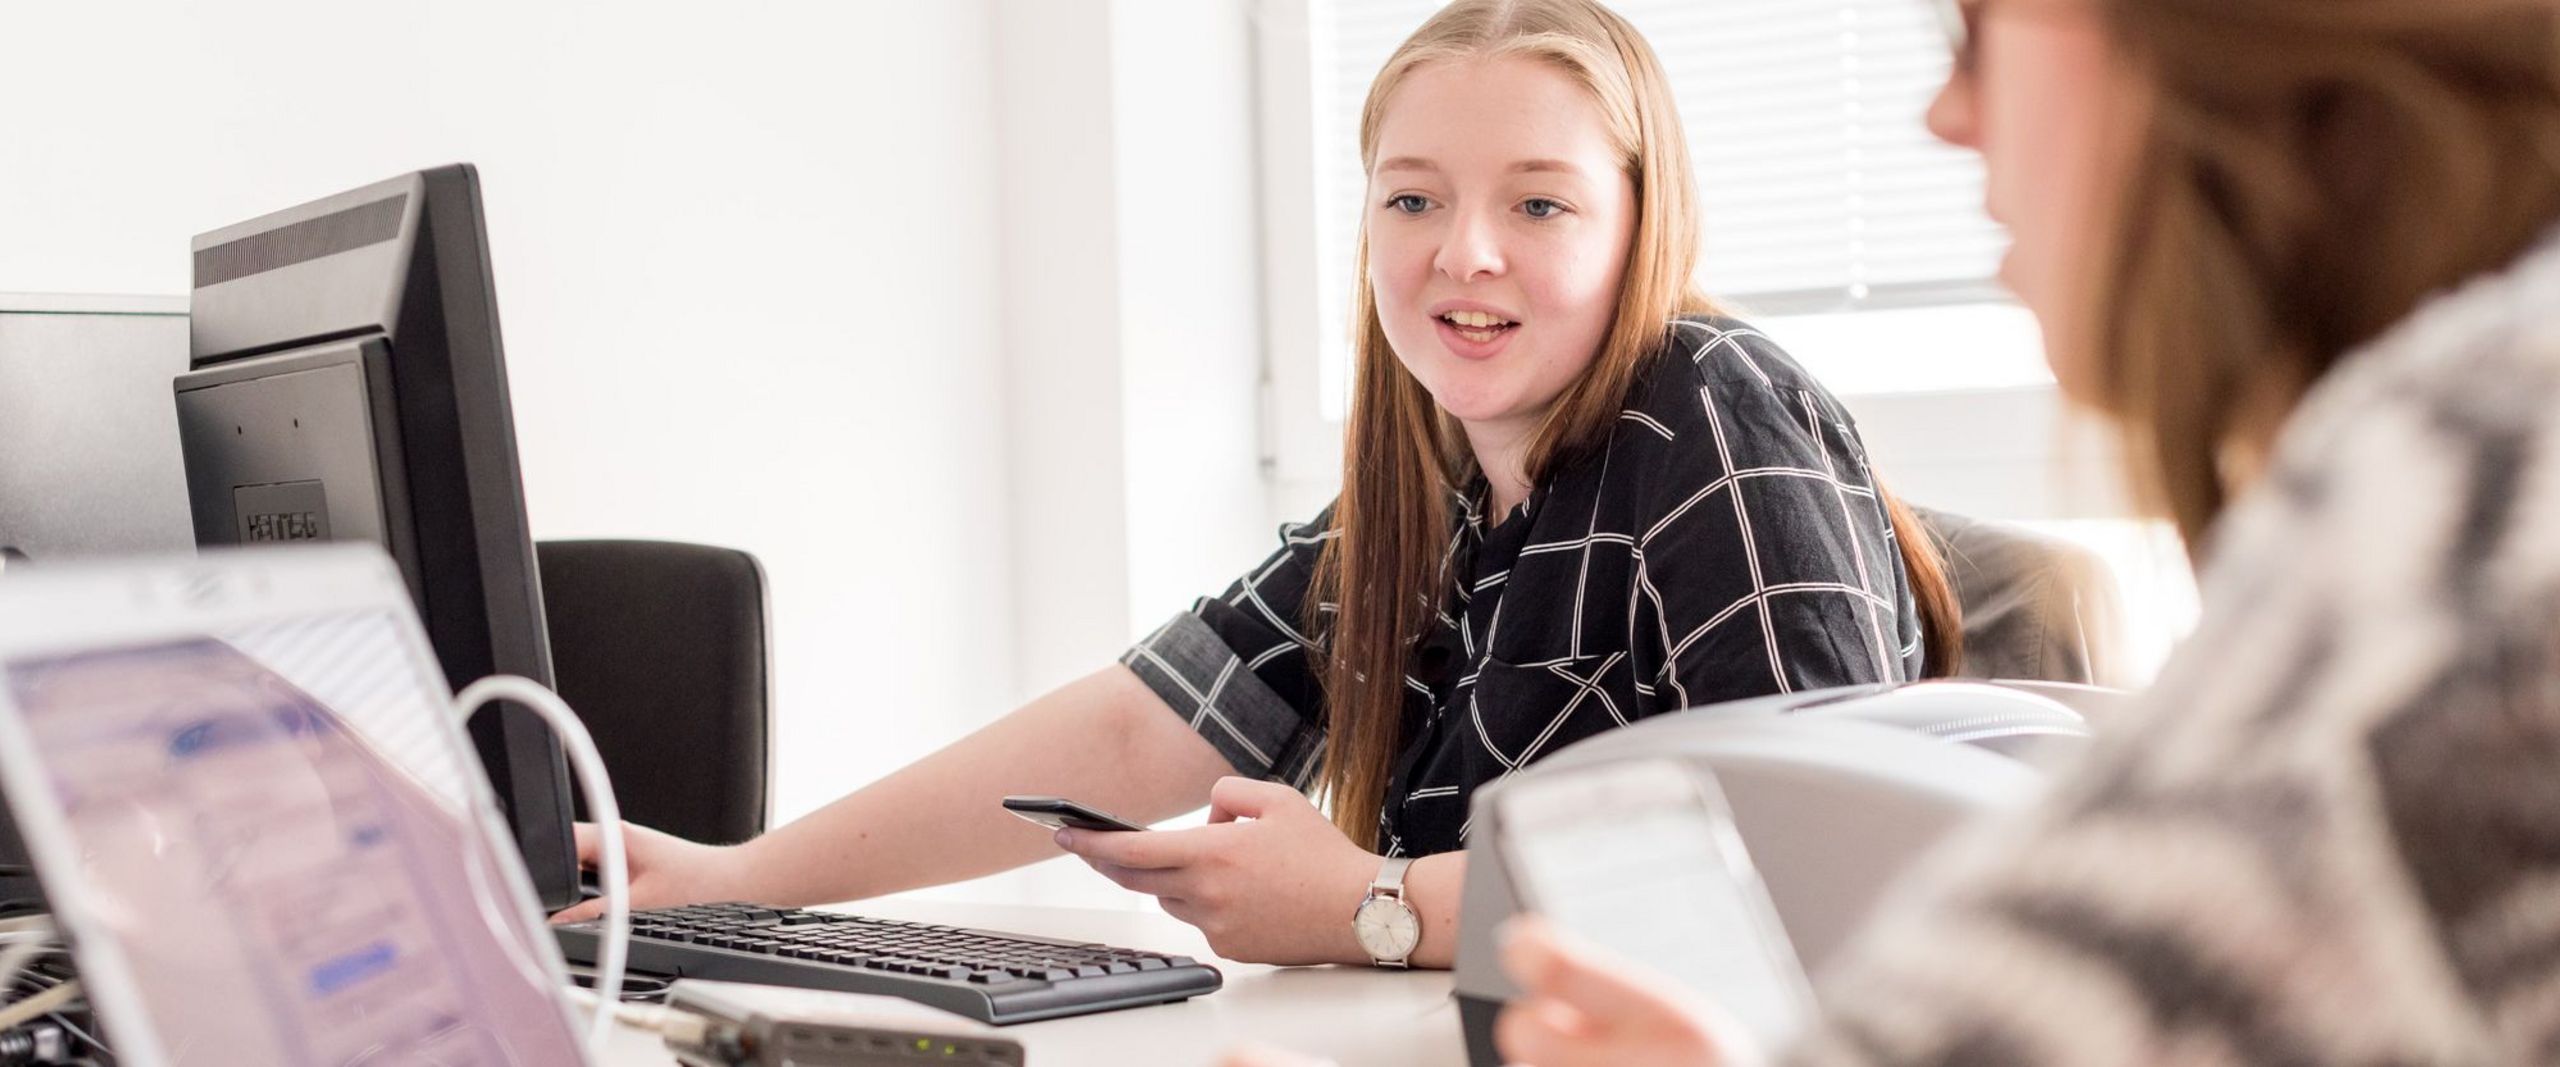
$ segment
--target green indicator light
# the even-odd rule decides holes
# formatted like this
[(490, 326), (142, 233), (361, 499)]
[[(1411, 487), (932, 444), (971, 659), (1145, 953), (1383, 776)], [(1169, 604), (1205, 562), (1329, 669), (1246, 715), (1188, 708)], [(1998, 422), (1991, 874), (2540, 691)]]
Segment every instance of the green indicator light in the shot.
[(918, 1038), (915, 1043), (916, 1049), (920, 1052), (925, 1052), (930, 1051), (931, 1041), (927, 1038)]
[(942, 1050), (943, 1055), (947, 1057), (957, 1055), (957, 1050), (954, 1045), (945, 1044)]

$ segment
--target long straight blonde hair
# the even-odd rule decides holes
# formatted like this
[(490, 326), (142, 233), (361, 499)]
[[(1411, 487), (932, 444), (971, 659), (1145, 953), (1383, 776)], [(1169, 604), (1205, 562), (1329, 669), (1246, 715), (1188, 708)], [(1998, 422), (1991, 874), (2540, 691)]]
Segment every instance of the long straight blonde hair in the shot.
[[(1305, 622), (1328, 637), (1322, 677), (1328, 709), (1327, 749), (1320, 780), (1338, 827), (1371, 849), (1398, 738), (1406, 667), (1414, 642), (1428, 630), (1446, 586), (1452, 493), (1474, 474), (1460, 429), (1397, 359), (1383, 331), (1368, 273), (1369, 243), (1365, 211), (1356, 250), (1353, 311), (1354, 389), (1346, 424), (1342, 489), (1333, 514), (1338, 535), (1321, 552)], [(1690, 156), (1667, 77), (1647, 42), (1623, 18), (1592, 0), (1458, 0), (1433, 15), (1392, 54), (1370, 87), (1361, 116), (1360, 149), (1364, 171), (1376, 164), (1380, 124), (1396, 91), (1413, 72), (1431, 63), (1528, 57), (1575, 78), (1598, 105), (1635, 196), (1636, 223), (1613, 321), (1589, 369), (1563, 393), (1530, 439), (1525, 472), (1535, 485), (1566, 458), (1603, 442), (1646, 362), (1666, 347), (1674, 318), (1719, 310), (1695, 281), (1701, 228)], [(1951, 672), (1958, 644), (1954, 598), (1930, 537), (1899, 501), (1885, 494), (1910, 581), (1921, 604), (1931, 675)]]

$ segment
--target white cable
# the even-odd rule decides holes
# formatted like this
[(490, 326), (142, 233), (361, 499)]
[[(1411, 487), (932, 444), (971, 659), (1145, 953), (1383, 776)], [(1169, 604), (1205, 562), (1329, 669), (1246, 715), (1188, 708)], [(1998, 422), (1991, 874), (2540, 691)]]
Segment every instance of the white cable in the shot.
[[(582, 721), (561, 698), (537, 682), (519, 676), (501, 675), (481, 679), (462, 690), (454, 702), (459, 716), (466, 718), (493, 700), (510, 701), (534, 711), (560, 737), (583, 788), (590, 816), (594, 819), (600, 837), (599, 864), (605, 901), (602, 944), (598, 954), (596, 997), (601, 1006), (618, 1006), (626, 969), (630, 924), (630, 894), (623, 828), (604, 763)], [(609, 1010), (593, 1011), (587, 1041), (599, 1060), (603, 1058), (617, 1012)]]

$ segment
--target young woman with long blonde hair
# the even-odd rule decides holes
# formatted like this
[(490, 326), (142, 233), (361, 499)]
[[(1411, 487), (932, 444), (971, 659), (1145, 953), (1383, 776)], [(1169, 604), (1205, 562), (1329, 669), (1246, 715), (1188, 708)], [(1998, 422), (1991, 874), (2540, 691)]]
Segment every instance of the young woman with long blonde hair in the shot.
[[(1177, 616), (1114, 664), (831, 806), (731, 852), (636, 833), (634, 894), (644, 906), (723, 897), (790, 904), (843, 900), (988, 873), (1067, 850), (1204, 931), (1221, 956), (1256, 962), (1446, 966), (1452, 955), (1470, 793), (1578, 739), (1649, 715), (1751, 695), (1946, 673), (1957, 653), (1953, 601), (1926, 537), (1878, 483), (1840, 405), (1768, 339), (1717, 310), (1695, 286), (1699, 211), (1681, 126), (1658, 61), (1628, 24), (1590, 0), (1460, 0), (1431, 17), (1386, 63), (1364, 107), (1360, 147), (1371, 181), (1359, 248), (1355, 377), (1340, 498), (1226, 591)], [(1147, 821), (1210, 804), (1212, 826), (1169, 832), (1040, 834), (998, 810), (1005, 793), (1061, 794)]]

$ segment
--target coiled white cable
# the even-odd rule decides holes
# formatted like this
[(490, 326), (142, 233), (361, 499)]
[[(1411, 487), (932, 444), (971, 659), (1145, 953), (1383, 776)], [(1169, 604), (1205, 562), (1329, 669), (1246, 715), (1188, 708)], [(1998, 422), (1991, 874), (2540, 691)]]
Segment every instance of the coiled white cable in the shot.
[[(518, 676), (501, 675), (484, 678), (466, 687), (455, 699), (456, 714), (465, 719), (492, 701), (506, 700), (533, 710), (562, 740), (585, 793), (589, 815), (593, 818), (600, 838), (599, 868), (604, 894), (603, 941), (598, 955), (596, 1001), (607, 1008), (618, 1005), (625, 975), (630, 927), (630, 897), (627, 861), (620, 817), (603, 761), (582, 721), (561, 698), (537, 682)], [(617, 1016), (614, 1010), (593, 1011), (587, 1042), (601, 1059)]]

